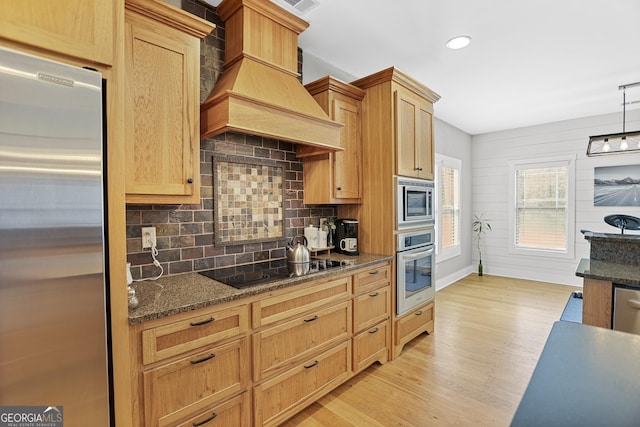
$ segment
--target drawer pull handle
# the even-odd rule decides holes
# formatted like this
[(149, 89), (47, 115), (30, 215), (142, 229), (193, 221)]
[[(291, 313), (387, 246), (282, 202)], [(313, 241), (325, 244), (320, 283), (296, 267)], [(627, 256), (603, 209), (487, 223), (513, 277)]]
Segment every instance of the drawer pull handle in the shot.
[(200, 422), (194, 422), (192, 423), (194, 427), (198, 427), (203, 425), (211, 421), (216, 418), (218, 414), (215, 412), (213, 412), (211, 417), (210, 417), (207, 419)]
[(377, 327), (372, 330), (368, 332), (371, 334), (374, 334), (378, 332), (379, 330), (379, 328)]
[(304, 319), (304, 322), (307, 323), (312, 322), (318, 319), (319, 317), (320, 316), (316, 315), (315, 316), (309, 319)]
[(417, 312), (414, 314), (417, 316), (419, 316), (423, 314), (423, 311), (421, 310)]
[(318, 365), (319, 363), (319, 362), (317, 359), (315, 362), (310, 365), (304, 365), (305, 370), (306, 369), (309, 369), (314, 367)]
[(368, 295), (371, 297), (376, 297), (380, 295), (380, 293), (378, 292), (376, 292)]
[(380, 271), (378, 270), (370, 272), (369, 273), (369, 274), (374, 275), (376, 275), (380, 273)]
[(198, 364), (214, 358), (216, 356), (215, 353), (213, 353), (209, 355), (200, 359), (194, 361), (190, 361), (191, 364)]
[(190, 325), (193, 326), (198, 326), (210, 323), (216, 320), (214, 319), (216, 318), (212, 317), (210, 318), (202, 321), (196, 322), (191, 322)]

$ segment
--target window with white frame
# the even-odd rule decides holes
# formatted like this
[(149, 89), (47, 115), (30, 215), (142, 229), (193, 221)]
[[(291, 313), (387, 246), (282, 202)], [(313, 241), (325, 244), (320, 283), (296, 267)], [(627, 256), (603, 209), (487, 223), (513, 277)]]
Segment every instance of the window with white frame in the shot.
[(510, 189), (512, 208), (509, 215), (510, 225), (510, 252), (532, 255), (563, 257), (573, 257), (574, 247), (575, 197), (575, 155), (570, 157), (515, 161), (510, 163)]
[(436, 253), (438, 262), (457, 256), (461, 254), (460, 233), (460, 179), (462, 164), (461, 160), (442, 155), (436, 154), (435, 158), (436, 174), (435, 184), (436, 188), (436, 216), (438, 220), (436, 227), (437, 237)]

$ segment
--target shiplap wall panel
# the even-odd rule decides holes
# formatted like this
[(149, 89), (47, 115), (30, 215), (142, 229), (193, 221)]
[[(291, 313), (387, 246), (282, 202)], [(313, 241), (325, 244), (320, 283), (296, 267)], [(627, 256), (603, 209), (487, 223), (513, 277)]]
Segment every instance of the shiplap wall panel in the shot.
[[(473, 136), (472, 140), (473, 214), (484, 212), (486, 217), (492, 220), (492, 231), (486, 234), (482, 244), (484, 272), (491, 274), (573, 285), (582, 285), (582, 279), (575, 276), (575, 270), (580, 259), (589, 257), (589, 245), (579, 231), (583, 229), (617, 234), (618, 230), (604, 223), (603, 217), (609, 214), (618, 213), (640, 216), (640, 207), (593, 207), (593, 183), (595, 167), (640, 164), (640, 154), (635, 154), (587, 158), (586, 151), (589, 136), (622, 131), (622, 114), (610, 114), (564, 121)], [(575, 254), (574, 258), (564, 259), (510, 254), (508, 250), (509, 235), (508, 224), (510, 207), (513, 202), (509, 193), (509, 161), (560, 156), (576, 154), (576, 189)], [(627, 110), (626, 130), (640, 130), (640, 109)], [(474, 268), (478, 261), (478, 253), (474, 246), (471, 257)]]

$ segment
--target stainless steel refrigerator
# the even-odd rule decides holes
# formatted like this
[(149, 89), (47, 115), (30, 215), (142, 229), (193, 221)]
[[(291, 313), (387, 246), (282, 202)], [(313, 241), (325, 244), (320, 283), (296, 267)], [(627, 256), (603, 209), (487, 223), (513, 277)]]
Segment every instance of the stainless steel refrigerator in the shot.
[(42, 412), (46, 420), (63, 421), (65, 427), (111, 425), (108, 326), (108, 295), (105, 274), (105, 210), (103, 176), (103, 91), (100, 73), (55, 62), (0, 47), (0, 412), (15, 420), (32, 411)]

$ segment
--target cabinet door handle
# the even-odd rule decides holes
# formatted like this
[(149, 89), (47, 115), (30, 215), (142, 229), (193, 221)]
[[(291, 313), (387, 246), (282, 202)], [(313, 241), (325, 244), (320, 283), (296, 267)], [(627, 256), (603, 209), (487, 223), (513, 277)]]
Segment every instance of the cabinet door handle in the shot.
[(308, 319), (304, 319), (304, 322), (307, 323), (312, 322), (318, 319), (320, 317), (317, 315), (313, 316), (312, 318)]
[(193, 326), (198, 326), (210, 323), (216, 320), (214, 319), (216, 318), (212, 317), (210, 318), (202, 321), (196, 322), (191, 322), (190, 325)]
[(375, 297), (379, 296), (380, 293), (378, 292), (376, 292), (368, 295), (371, 297)]
[(371, 334), (374, 334), (378, 332), (379, 330), (379, 329), (377, 326), (376, 328), (368, 332)]
[(414, 314), (417, 316), (419, 316), (423, 314), (423, 311), (421, 310), (417, 312)]
[(215, 353), (213, 353), (209, 355), (200, 359), (194, 361), (190, 361), (191, 364), (198, 364), (214, 358), (216, 356)]
[(424, 169), (420, 167), (416, 167), (415, 170), (417, 171), (421, 171)]
[(310, 365), (304, 365), (304, 366), (305, 369), (309, 369), (314, 367), (318, 365), (320, 361), (316, 360)]
[(211, 421), (216, 418), (218, 414), (215, 412), (213, 412), (211, 417), (210, 417), (207, 419), (200, 422), (194, 422), (192, 423), (194, 427), (198, 427), (203, 425)]
[(337, 187), (337, 191), (341, 191), (341, 187)]
[(193, 182), (193, 178), (188, 178), (187, 181), (187, 183), (192, 184)]
[(380, 271), (378, 270), (374, 271), (368, 273), (371, 275), (376, 275), (380, 273)]

